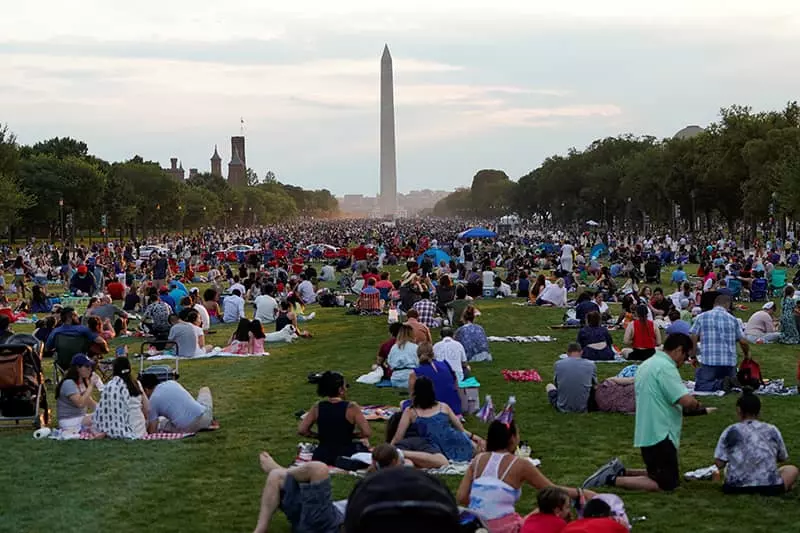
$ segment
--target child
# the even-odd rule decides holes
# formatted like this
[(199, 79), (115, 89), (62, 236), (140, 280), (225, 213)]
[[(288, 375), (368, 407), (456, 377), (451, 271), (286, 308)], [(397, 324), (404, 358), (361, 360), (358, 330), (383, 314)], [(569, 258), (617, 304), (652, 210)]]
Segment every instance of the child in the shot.
[(567, 524), (566, 519), (570, 517), (571, 503), (568, 493), (564, 490), (555, 486), (551, 486), (543, 489), (537, 495), (537, 509), (525, 519), (520, 533), (559, 533)]
[(264, 344), (265, 340), (265, 336), (262, 323), (256, 319), (250, 323), (250, 354), (260, 354), (265, 353)]
[(232, 354), (245, 355), (250, 352), (250, 331), (251, 325), (249, 320), (245, 318), (240, 319), (236, 331), (231, 335), (230, 344), (223, 349), (223, 352)]

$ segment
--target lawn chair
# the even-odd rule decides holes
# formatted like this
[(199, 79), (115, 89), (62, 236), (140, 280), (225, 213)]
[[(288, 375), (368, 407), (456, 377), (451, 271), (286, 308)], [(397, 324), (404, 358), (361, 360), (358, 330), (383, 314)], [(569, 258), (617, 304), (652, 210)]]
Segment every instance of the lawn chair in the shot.
[(44, 380), (41, 370), (41, 345), (38, 341), (34, 344), (24, 343), (0, 344), (0, 426), (5, 427), (18, 427), (21, 422), (28, 422), (36, 429), (40, 428), (43, 422), (47, 424), (49, 419)]
[(786, 270), (779, 270), (775, 269), (772, 273), (771, 280), (771, 292), (773, 296), (781, 296), (781, 292), (782, 292), (786, 285)]
[(750, 293), (750, 302), (766, 301), (768, 292), (768, 283), (766, 279), (762, 278), (754, 278), (751, 284)]
[(57, 384), (64, 375), (71, 364), (72, 359), (75, 355), (80, 353), (87, 354), (90, 346), (90, 342), (85, 336), (76, 336), (61, 334), (55, 337), (54, 342), (54, 375), (53, 384)]

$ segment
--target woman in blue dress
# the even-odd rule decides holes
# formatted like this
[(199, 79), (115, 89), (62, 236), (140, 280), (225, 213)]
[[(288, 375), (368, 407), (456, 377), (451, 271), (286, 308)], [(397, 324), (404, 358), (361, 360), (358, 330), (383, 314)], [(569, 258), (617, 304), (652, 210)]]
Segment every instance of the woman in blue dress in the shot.
[(413, 393), (415, 383), (418, 378), (425, 377), (433, 382), (436, 398), (448, 405), (456, 416), (460, 416), (462, 412), (461, 400), (458, 393), (458, 386), (455, 374), (447, 362), (434, 360), (433, 345), (427, 341), (418, 345), (417, 353), (419, 364), (410, 375), (408, 381), (410, 393)]
[(472, 459), (475, 448), (482, 449), (486, 445), (480, 438), (471, 433), (465, 431), (459, 419), (453, 412), (448, 405), (437, 401), (433, 382), (425, 377), (418, 377), (415, 382), (411, 407), (404, 411), (392, 442), (394, 444), (403, 439), (410, 425), (414, 423), (420, 436), (424, 437), (431, 446), (435, 448), (451, 462), (466, 462)]
[(395, 344), (392, 346), (387, 358), (387, 363), (392, 370), (391, 381), (393, 387), (403, 388), (407, 388), (410, 375), (418, 364), (417, 353), (417, 344), (413, 343), (414, 337), (414, 332), (410, 325), (404, 324), (400, 326)]

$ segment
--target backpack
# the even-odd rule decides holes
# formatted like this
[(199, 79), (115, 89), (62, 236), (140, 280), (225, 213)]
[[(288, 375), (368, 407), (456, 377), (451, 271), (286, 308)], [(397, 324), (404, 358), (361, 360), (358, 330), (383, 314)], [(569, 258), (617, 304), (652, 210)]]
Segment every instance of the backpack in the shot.
[(325, 289), (318, 295), (317, 300), (321, 307), (336, 307), (336, 296), (329, 290)]
[(741, 362), (737, 375), (737, 378), (741, 385), (757, 389), (762, 385), (762, 378), (759, 364), (751, 359), (746, 359)]

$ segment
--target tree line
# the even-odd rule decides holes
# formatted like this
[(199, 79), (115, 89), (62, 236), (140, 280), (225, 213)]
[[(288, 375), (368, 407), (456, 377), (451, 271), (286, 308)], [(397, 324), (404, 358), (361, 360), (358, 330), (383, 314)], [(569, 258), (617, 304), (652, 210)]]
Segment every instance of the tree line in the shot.
[(326, 217), (338, 212), (338, 202), (328, 190), (309, 190), (281, 183), (270, 170), (261, 181), (252, 169), (247, 169), (248, 186), (234, 188), (222, 177), (201, 173), (182, 181), (164, 171), (158, 162), (144, 160), (138, 155), (125, 162), (108, 162), (90, 154), (86, 143), (70, 138), (54, 138), (28, 146), (19, 145), (7, 125), (0, 124), (0, 233), (7, 231), (11, 237), (36, 236), (54, 239), (63, 233), (68, 237), (87, 232), (105, 231), (110, 235), (134, 237), (160, 231), (192, 229), (211, 226), (269, 224), (298, 216)]
[(597, 140), (583, 150), (572, 148), (566, 154), (548, 157), (539, 167), (514, 182), (502, 171), (484, 169), (475, 175), (471, 187), (459, 190), (439, 202), (434, 209), (436, 215), (493, 216), (514, 212), (527, 217), (537, 216), (562, 224), (593, 219), (612, 227), (628, 224), (639, 225), (646, 221), (656, 224), (679, 226), (693, 231), (724, 224), (731, 231), (738, 227), (754, 231), (757, 226), (772, 221), (785, 231), (787, 222), (796, 219), (800, 208), (800, 108), (796, 102), (791, 102), (781, 111), (754, 112), (750, 107), (736, 106), (721, 109), (719, 119), (702, 130), (697, 128), (689, 134), (659, 140), (652, 136), (623, 135)]

